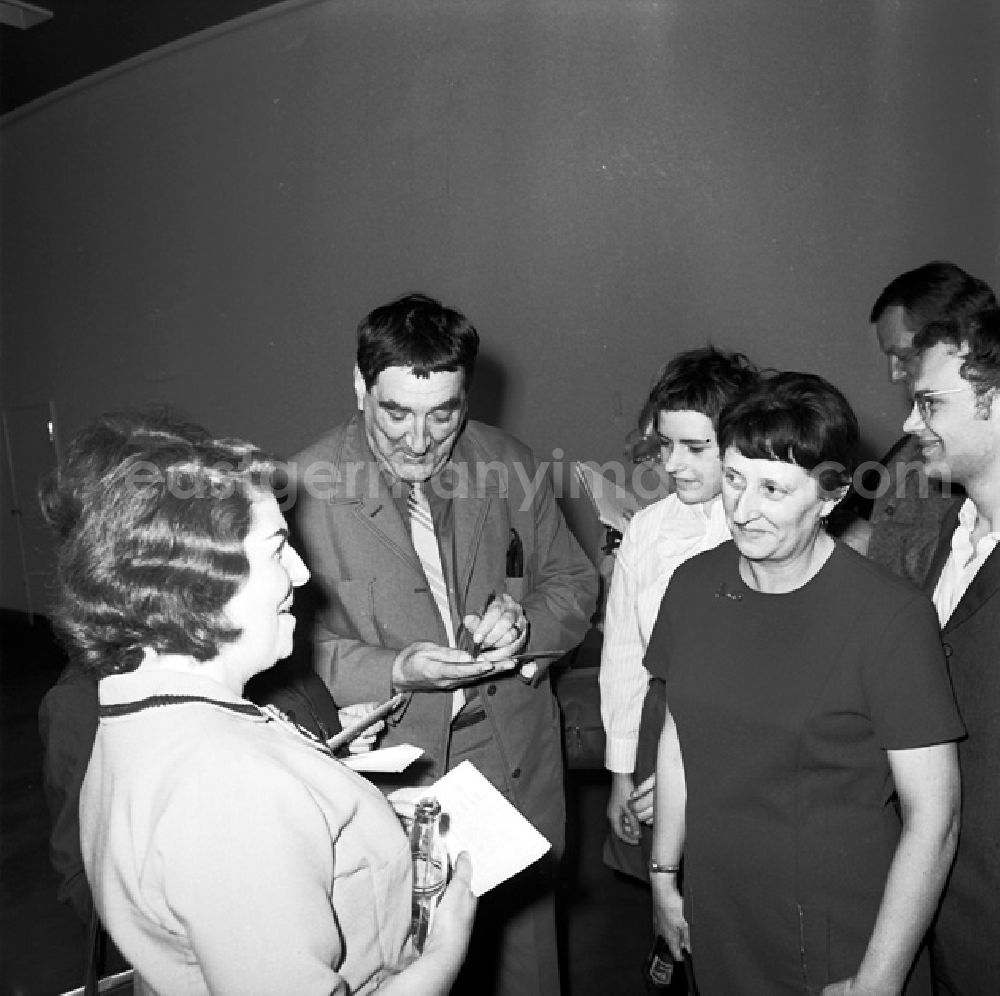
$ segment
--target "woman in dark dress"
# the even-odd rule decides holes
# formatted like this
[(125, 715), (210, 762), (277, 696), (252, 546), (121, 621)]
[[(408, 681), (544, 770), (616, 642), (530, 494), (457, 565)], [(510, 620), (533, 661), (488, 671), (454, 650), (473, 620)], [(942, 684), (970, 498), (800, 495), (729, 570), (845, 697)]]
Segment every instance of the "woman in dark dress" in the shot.
[[(681, 565), (670, 582), (651, 638), (645, 664), (665, 681), (669, 707), (658, 751), (652, 873), (655, 923), (677, 957), (689, 950), (701, 996), (813, 993), (881, 995), (930, 992), (925, 957), (914, 963), (950, 867), (958, 831), (959, 787), (955, 740), (963, 735), (948, 680), (934, 609), (923, 594), (827, 536), (822, 524), (850, 479), (858, 436), (857, 420), (841, 392), (814, 374), (783, 373), (721, 414), (718, 436), (723, 456), (723, 504), (734, 539)], [(676, 880), (684, 852), (683, 900)]]

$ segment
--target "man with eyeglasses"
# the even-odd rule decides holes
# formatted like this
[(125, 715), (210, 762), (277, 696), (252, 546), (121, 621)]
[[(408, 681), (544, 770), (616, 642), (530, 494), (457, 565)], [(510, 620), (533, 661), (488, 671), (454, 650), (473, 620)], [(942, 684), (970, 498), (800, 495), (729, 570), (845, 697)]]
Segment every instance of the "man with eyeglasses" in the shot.
[[(905, 434), (880, 461), (880, 465), (857, 481), (830, 518), (828, 529), (870, 558), (918, 585), (923, 583), (937, 540), (941, 522), (957, 490), (929, 479), (923, 470), (919, 448), (913, 437)], [(998, 305), (990, 286), (949, 261), (935, 261), (905, 272), (893, 279), (878, 296), (869, 315), (881, 349), (887, 358), (889, 381), (911, 390), (916, 361), (913, 338), (927, 323), (958, 317)]]
[(914, 337), (914, 405), (904, 427), (919, 447), (926, 471), (932, 479), (961, 484), (967, 497), (955, 499), (944, 520), (925, 586), (937, 609), (955, 695), (968, 735), (958, 746), (963, 795), (962, 824), (957, 854), (934, 928), (934, 972), (938, 996), (993, 996), (1000, 991), (1000, 586), (1000, 354), (1000, 310), (995, 308), (964, 318), (929, 324)]

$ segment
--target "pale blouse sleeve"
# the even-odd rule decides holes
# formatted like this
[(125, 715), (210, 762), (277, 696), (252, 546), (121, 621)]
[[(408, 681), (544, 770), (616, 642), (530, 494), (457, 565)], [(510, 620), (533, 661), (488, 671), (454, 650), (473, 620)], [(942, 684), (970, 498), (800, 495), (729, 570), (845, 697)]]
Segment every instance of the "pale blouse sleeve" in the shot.
[(639, 523), (633, 522), (628, 528), (618, 551), (606, 607), (603, 645), (599, 677), (602, 719), (606, 734), (605, 766), (611, 772), (631, 774), (634, 769), (641, 713), (649, 676), (643, 665), (644, 649), (639, 620), (639, 588), (636, 558), (642, 553), (642, 543), (637, 541), (635, 526)]

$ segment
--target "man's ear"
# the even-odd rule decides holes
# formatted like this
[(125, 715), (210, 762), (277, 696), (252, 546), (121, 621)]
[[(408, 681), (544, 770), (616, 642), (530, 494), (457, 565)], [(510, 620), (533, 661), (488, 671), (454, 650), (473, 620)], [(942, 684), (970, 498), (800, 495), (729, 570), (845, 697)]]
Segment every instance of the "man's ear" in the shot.
[(355, 364), (353, 374), (353, 382), (358, 411), (363, 411), (364, 399), (367, 390), (364, 379), (357, 364)]

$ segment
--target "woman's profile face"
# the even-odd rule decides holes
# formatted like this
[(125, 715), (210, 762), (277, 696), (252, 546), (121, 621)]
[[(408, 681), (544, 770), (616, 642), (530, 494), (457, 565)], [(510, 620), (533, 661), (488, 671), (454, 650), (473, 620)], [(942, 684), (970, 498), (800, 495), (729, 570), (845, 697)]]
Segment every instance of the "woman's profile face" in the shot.
[(731, 446), (726, 452), (722, 462), (722, 500), (728, 524), (734, 540), (742, 555), (753, 562), (790, 562), (810, 552), (820, 527), (820, 518), (831, 510), (837, 500), (823, 498), (816, 479), (801, 466), (789, 462), (747, 458)]
[(227, 604), (224, 611), (229, 620), (243, 632), (234, 644), (227, 644), (223, 651), (236, 661), (247, 678), (268, 668), (292, 652), (295, 620), (291, 612), (294, 588), (304, 584), (310, 574), (296, 551), (289, 545), (287, 525), (272, 494), (259, 495), (253, 502), (250, 529), (244, 541), (244, 550), (249, 563), (249, 571), (243, 585)]
[(682, 504), (693, 505), (708, 502), (719, 494), (721, 487), (721, 463), (715, 429), (709, 417), (698, 411), (660, 411), (656, 421), (656, 432), (664, 469), (672, 478), (675, 493)]

